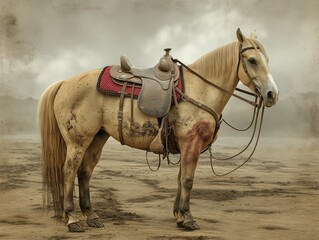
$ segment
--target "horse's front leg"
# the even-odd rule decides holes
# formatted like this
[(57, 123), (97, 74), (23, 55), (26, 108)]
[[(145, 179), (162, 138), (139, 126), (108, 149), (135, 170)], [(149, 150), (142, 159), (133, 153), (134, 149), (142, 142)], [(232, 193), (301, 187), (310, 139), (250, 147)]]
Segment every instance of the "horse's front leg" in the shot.
[(179, 208), (177, 220), (177, 225), (187, 230), (195, 230), (200, 229), (196, 221), (193, 217), (190, 211), (190, 198), (191, 192), (193, 185), (194, 180), (195, 172), (200, 154), (203, 147), (209, 142), (212, 137), (213, 133), (212, 129), (208, 123), (204, 122), (200, 122), (195, 124), (192, 130), (188, 134), (187, 140), (181, 144), (181, 161), (179, 177), (180, 185), (180, 190), (177, 194), (174, 206), (174, 213), (177, 209), (178, 199), (179, 201)]
[(180, 207), (180, 203), (181, 189), (181, 168), (180, 166), (178, 175), (177, 179), (178, 187), (177, 192), (174, 203), (173, 212), (174, 215), (177, 220), (179, 212)]
[(195, 172), (199, 156), (199, 151), (194, 148), (190, 149), (186, 149), (184, 154), (182, 154), (180, 170), (181, 174), (180, 175), (180, 192), (177, 193), (176, 200), (176, 205), (179, 197), (179, 209), (177, 217), (177, 225), (186, 229), (187, 230), (195, 230), (199, 229), (199, 227), (192, 215), (190, 211), (190, 198), (191, 192), (193, 185)]

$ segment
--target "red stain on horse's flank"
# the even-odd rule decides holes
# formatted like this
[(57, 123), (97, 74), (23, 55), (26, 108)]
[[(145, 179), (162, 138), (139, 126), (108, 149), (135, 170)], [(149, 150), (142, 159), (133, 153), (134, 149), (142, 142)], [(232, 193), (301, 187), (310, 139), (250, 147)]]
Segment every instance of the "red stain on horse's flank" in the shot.
[(188, 133), (188, 135), (189, 139), (185, 149), (183, 162), (186, 164), (196, 164), (194, 165), (195, 167), (200, 153), (206, 142), (210, 141), (213, 135), (213, 131), (211, 126), (209, 122), (203, 121), (201, 121), (193, 125), (192, 131), (191, 129)]
[(195, 134), (196, 135), (204, 142), (208, 141), (212, 135), (213, 133), (210, 128), (210, 124), (208, 122), (202, 121), (197, 123), (196, 123), (191, 131), (191, 135)]

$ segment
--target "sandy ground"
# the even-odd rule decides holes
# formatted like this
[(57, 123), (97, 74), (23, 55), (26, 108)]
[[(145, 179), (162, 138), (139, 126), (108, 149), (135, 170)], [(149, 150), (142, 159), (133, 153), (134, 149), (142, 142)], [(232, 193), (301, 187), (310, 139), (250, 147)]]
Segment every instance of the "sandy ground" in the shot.
[[(159, 172), (151, 172), (145, 163), (145, 152), (123, 146), (111, 139), (105, 146), (101, 161), (96, 168), (91, 183), (91, 195), (93, 205), (106, 226), (101, 229), (93, 229), (84, 224), (86, 233), (69, 233), (63, 223), (56, 223), (53, 217), (53, 210), (43, 211), (42, 207), (40, 151), (39, 139), (34, 135), (19, 135), (1, 137), (0, 149), (0, 239), (162, 239), (214, 239), (218, 240), (239, 239), (308, 239), (319, 239), (319, 156), (318, 139), (276, 139), (262, 138), (254, 158), (243, 168), (226, 177), (216, 177), (211, 172), (207, 153), (202, 154), (196, 174), (191, 203), (192, 212), (201, 228), (198, 232), (186, 232), (176, 227), (172, 209), (176, 188), (177, 166), (167, 165), (164, 161)], [(234, 152), (243, 139), (224, 138), (214, 146), (215, 152), (229, 153)], [(236, 167), (237, 162), (217, 163), (217, 171), (221, 173)]]

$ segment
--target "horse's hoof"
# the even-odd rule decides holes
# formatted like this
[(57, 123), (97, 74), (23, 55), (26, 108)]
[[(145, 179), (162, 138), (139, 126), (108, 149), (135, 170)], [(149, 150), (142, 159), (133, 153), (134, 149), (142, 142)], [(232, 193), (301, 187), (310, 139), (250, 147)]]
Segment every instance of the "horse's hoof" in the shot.
[(184, 228), (183, 221), (179, 222), (176, 222), (177, 226), (180, 228)]
[(70, 223), (68, 226), (69, 233), (70, 232), (82, 232), (86, 231), (84, 229), (79, 222), (75, 222), (77, 223)]
[(185, 230), (190, 231), (199, 230), (200, 228), (198, 224), (197, 225), (196, 221), (190, 221), (188, 222), (182, 224), (184, 225), (182, 225)]
[(91, 227), (97, 228), (101, 228), (105, 226), (104, 225), (100, 219), (98, 218), (93, 219), (87, 220), (87, 224)]

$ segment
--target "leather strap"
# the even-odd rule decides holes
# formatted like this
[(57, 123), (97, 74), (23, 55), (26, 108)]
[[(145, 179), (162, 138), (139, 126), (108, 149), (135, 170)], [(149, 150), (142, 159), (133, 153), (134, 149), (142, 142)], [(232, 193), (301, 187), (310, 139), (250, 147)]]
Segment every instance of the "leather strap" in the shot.
[(134, 96), (135, 84), (132, 85), (131, 100), (131, 114), (130, 127), (130, 131), (132, 131), (133, 121), (133, 111), (134, 113), (133, 109), (134, 111), (133, 106)]
[[(190, 72), (202, 80), (209, 85), (210, 85), (221, 91), (225, 92), (225, 93), (235, 97), (253, 106), (256, 106), (255, 102), (245, 99), (245, 98), (238, 95), (223, 88), (210, 81), (192, 69), (182, 62), (177, 59), (173, 59), (173, 61), (178, 63), (180, 64)], [(239, 91), (248, 93), (250, 95), (257, 96), (257, 95), (253, 93), (249, 93), (243, 90), (239, 90)], [(238, 61), (237, 70), (238, 72), (238, 69), (240, 61)], [(236, 90), (238, 90), (237, 87)]]
[(118, 125), (119, 139), (122, 145), (124, 145), (125, 144), (123, 135), (123, 131), (122, 127), (123, 123), (123, 107), (124, 103), (125, 91), (127, 86), (127, 82), (125, 82), (122, 87), (121, 91), (118, 93), (122, 94), (120, 96), (119, 108), (118, 115)]
[(214, 118), (216, 123), (220, 122), (219, 121), (219, 119), (217, 113), (211, 108), (204, 104), (203, 104), (188, 96), (177, 88), (176, 87), (175, 91), (181, 95), (183, 100), (187, 101), (200, 108), (206, 111), (211, 114)]

